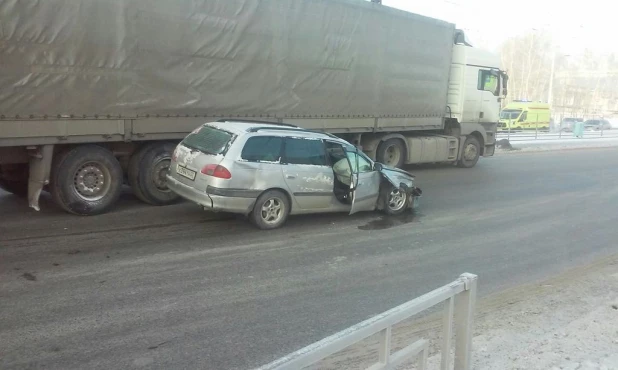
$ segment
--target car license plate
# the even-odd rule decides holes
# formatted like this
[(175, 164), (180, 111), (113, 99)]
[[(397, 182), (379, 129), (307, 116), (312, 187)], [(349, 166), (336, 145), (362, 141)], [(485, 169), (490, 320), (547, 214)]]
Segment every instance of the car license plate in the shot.
[(180, 175), (187, 178), (191, 180), (194, 180), (196, 176), (196, 172), (188, 169), (177, 164), (176, 172)]

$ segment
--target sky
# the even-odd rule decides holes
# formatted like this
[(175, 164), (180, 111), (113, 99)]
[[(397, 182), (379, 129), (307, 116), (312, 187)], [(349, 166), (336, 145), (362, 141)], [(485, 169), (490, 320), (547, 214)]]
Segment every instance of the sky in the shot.
[(501, 0), (383, 0), (382, 4), (454, 23), (466, 32), (473, 46), (494, 50), (498, 49), (501, 43), (510, 37), (533, 32), (543, 31), (548, 33), (557, 47), (559, 52), (567, 54), (578, 54), (587, 48), (596, 52), (618, 52), (618, 43), (610, 35), (618, 18), (611, 2), (604, 0), (588, 0), (569, 4), (565, 1), (549, 0), (517, 0), (513, 1)]

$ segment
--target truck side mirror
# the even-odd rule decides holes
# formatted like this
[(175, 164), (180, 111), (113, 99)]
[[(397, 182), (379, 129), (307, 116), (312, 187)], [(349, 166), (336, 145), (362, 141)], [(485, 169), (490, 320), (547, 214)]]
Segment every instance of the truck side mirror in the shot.
[(502, 92), (503, 96), (506, 97), (508, 92), (508, 84), (509, 76), (503, 71), (501, 71), (500, 74), (502, 77), (502, 83), (503, 87)]

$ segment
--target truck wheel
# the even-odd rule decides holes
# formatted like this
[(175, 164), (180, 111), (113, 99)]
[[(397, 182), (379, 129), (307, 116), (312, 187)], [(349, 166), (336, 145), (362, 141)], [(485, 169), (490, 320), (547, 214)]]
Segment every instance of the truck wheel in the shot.
[(176, 146), (171, 143), (153, 143), (142, 148), (131, 157), (128, 168), (128, 181), (135, 195), (144, 202), (153, 205), (167, 205), (178, 201), (180, 197), (169, 189), (166, 184), (166, 177), (171, 161), (172, 154)]
[(377, 157), (377, 161), (391, 167), (399, 168), (403, 166), (406, 154), (406, 149), (404, 144), (401, 139), (393, 138), (382, 142), (378, 145), (376, 159)]
[(458, 163), (458, 166), (464, 168), (471, 168), (475, 166), (479, 159), (480, 153), (480, 144), (477, 138), (473, 136), (468, 136), (465, 141), (462, 156)]
[(99, 146), (93, 145), (83, 145), (66, 151), (56, 158), (52, 170), (50, 185), (50, 191), (55, 202), (68, 212), (79, 215), (94, 215), (103, 213), (110, 209), (116, 202), (120, 194), (123, 181), (123, 172), (120, 164), (110, 151)]
[(28, 187), (29, 166), (26, 164), (17, 164), (15, 165), (8, 165), (0, 166), (0, 189), (20, 197), (27, 197)]
[(400, 189), (395, 187), (390, 184), (384, 184), (380, 190), (380, 198), (382, 202), (382, 210), (388, 215), (399, 215), (406, 211), (408, 207), (409, 203), (409, 198), (407, 194)]

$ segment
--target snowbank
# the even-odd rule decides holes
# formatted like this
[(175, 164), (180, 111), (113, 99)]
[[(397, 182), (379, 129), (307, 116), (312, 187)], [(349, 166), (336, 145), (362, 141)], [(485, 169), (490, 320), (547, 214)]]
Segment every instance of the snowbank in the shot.
[[(501, 292), (482, 299), (478, 302), (473, 343), (473, 370), (546, 370), (571, 369), (588, 370), (592, 369), (618, 370), (618, 255), (601, 260), (595, 264), (571, 270), (561, 275), (539, 283), (524, 285)], [(427, 316), (393, 328), (393, 349), (400, 349), (421, 337), (429, 340), (431, 353), (428, 363), (428, 370), (440, 369), (440, 355), (439, 351), (442, 315), (439, 311)], [(315, 369), (365, 369), (377, 360), (378, 338), (371, 337), (310, 368)], [(411, 365), (403, 369), (412, 370), (417, 366)], [(479, 276), (479, 284), (483, 285), (483, 277)]]
[(510, 143), (513, 148), (512, 150), (507, 150), (498, 148), (495, 154), (508, 154), (524, 152), (563, 150), (575, 149), (598, 148), (618, 147), (618, 137), (609, 137), (607, 138), (577, 139), (573, 138), (561, 139), (518, 140), (510, 141)]

